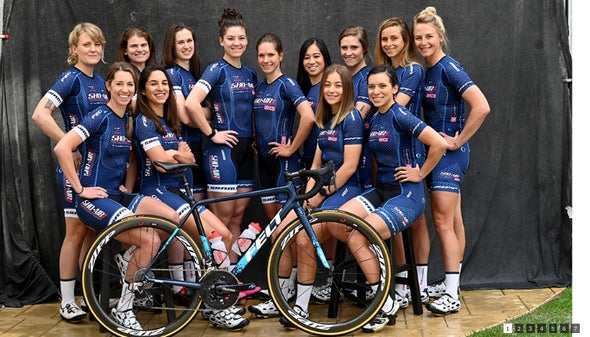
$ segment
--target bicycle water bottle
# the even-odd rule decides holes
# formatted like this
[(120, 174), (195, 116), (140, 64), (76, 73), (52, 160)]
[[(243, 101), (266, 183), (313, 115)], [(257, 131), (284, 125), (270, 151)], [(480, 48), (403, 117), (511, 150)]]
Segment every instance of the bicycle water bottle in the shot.
[(226, 249), (225, 244), (223, 243), (221, 234), (213, 231), (208, 237), (211, 246), (213, 257), (215, 262), (219, 268), (227, 268), (230, 264), (228, 253)]
[(257, 235), (261, 232), (261, 228), (259, 223), (251, 222), (248, 227), (241, 234), (232, 246), (232, 250), (239, 255), (241, 255), (248, 250), (248, 249), (255, 240)]

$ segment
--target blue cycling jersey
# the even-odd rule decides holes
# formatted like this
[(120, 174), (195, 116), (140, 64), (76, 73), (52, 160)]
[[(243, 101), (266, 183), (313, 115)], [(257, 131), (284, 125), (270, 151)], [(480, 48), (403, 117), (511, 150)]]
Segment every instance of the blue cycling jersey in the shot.
[(127, 114), (121, 117), (114, 113), (106, 104), (94, 110), (77, 125), (73, 129), (79, 135), (86, 145), (86, 153), (83, 158), (79, 173), (80, 181), (83, 186), (99, 186), (105, 188), (108, 194), (120, 194), (119, 186), (123, 184), (128, 160), (131, 149), (131, 142), (126, 135), (126, 128)]
[[(406, 108), (412, 113), (419, 118), (421, 118), (420, 111), (423, 97), (424, 73), (422, 67), (418, 64), (411, 64), (405, 67), (398, 67), (394, 69), (398, 78), (399, 88), (399, 92), (406, 94), (411, 97), (410, 101), (406, 104)], [(415, 138), (414, 143), (415, 150), (414, 151), (418, 165), (422, 166), (425, 160), (426, 152), (424, 144), (419, 139)]]
[(384, 113), (378, 112), (372, 118), (370, 126), (369, 148), (377, 163), (377, 183), (382, 183), (395, 182), (395, 167), (411, 165), (412, 167), (416, 164), (413, 143), (413, 138), (418, 136), (428, 126), (404, 107), (396, 103), (389, 110)]
[[(322, 128), (318, 136), (318, 145), (322, 153), (322, 163), (326, 163), (333, 160), (336, 172), (343, 164), (345, 147), (347, 145), (363, 144), (364, 122), (358, 110), (354, 109), (348, 113), (342, 122), (338, 124), (332, 129), (330, 121), (326, 126)], [(358, 171), (349, 178), (348, 182), (359, 184), (359, 174)]]
[(308, 104), (307, 100), (296, 81), (289, 77), (282, 75), (271, 83), (267, 83), (265, 79), (256, 85), (256, 95), (254, 101), (253, 109), (256, 139), (258, 150), (258, 154), (262, 156), (270, 156), (270, 142), (277, 142), (281, 144), (286, 144), (293, 137), (293, 121), (299, 104)]
[(108, 102), (108, 98), (104, 78), (96, 73), (92, 77), (86, 76), (83, 72), (76, 68), (71, 68), (60, 75), (56, 81), (45, 95), (55, 106), (60, 108), (64, 123), (66, 132), (70, 130), (75, 126), (91, 111)]
[(432, 127), (437, 131), (445, 133), (452, 136), (458, 131), (462, 131), (466, 118), (464, 110), (464, 101), (461, 96), (470, 87), (474, 85), (473, 82), (459, 63), (449, 56), (444, 56), (437, 64), (427, 70), (424, 86), (424, 97), (422, 105), (424, 110), (424, 116), (426, 123)]
[[(139, 170), (139, 191), (150, 190), (162, 186), (166, 186), (178, 188), (183, 188), (184, 186), (181, 176), (165, 173), (157, 171), (146, 153), (149, 150), (157, 146), (162, 146), (164, 150), (177, 150), (179, 143), (184, 139), (178, 138), (163, 118), (159, 118), (161, 124), (164, 130), (163, 135), (156, 131), (156, 127), (151, 120), (140, 113), (135, 119), (135, 132), (133, 141), (135, 150), (136, 151)], [(190, 184), (192, 184), (192, 173), (187, 169), (185, 173)]]
[[(305, 162), (311, 162), (314, 156), (317, 144), (317, 138), (319, 131), (319, 127), (314, 123), (309, 135), (305, 140), (303, 146), (303, 158)], [(307, 95), (307, 99), (311, 106), (314, 113), (316, 113), (320, 95), (319, 90), (320, 90), (321, 82), (319, 82), (312, 86), (309, 91)]]
[(215, 128), (218, 130), (233, 130), (238, 132), (237, 138), (250, 138), (253, 136), (252, 117), (252, 109), (255, 92), (254, 89), (257, 82), (257, 77), (256, 73), (251, 67), (243, 66), (240, 68), (236, 68), (222, 59), (208, 66), (197, 83), (196, 86), (202, 89), (207, 94), (212, 108), (215, 115)]
[[(193, 75), (189, 71), (176, 64), (171, 68), (166, 69), (172, 83), (175, 96), (181, 96), (186, 98), (197, 82)], [(184, 140), (189, 143), (192, 142), (202, 142), (202, 134), (200, 130), (183, 124), (182, 126), (181, 135)]]

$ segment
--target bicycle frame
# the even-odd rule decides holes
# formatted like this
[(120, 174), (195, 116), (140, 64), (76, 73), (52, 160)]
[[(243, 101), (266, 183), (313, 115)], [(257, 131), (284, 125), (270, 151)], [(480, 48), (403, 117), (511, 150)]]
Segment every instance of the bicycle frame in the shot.
[[(188, 193), (186, 193), (188, 201), (191, 206), (190, 211), (180, 222), (178, 227), (162, 246), (150, 264), (143, 272), (143, 276), (147, 281), (152, 282), (182, 286), (195, 289), (200, 289), (202, 285), (198, 282), (181, 281), (170, 279), (158, 279), (149, 275), (150, 270), (161, 254), (163, 254), (172, 240), (176, 237), (178, 232), (192, 213), (194, 215), (201, 241), (204, 249), (207, 269), (213, 267), (212, 251), (196, 207), (219, 202), (255, 197), (284, 194), (288, 195), (286, 202), (265, 228), (258, 236), (255, 241), (241, 257), (231, 272), (235, 276), (239, 275), (271, 237), (283, 220), (291, 210), (295, 211), (297, 217), (301, 222), (324, 268), (330, 269), (327, 259), (307, 217), (305, 210), (301, 204), (297, 199), (297, 193), (296, 188), (291, 180), (286, 185), (282, 186), (219, 197), (197, 201)], [(185, 191), (190, 191), (187, 179), (183, 174), (179, 174), (183, 179), (185, 187)]]

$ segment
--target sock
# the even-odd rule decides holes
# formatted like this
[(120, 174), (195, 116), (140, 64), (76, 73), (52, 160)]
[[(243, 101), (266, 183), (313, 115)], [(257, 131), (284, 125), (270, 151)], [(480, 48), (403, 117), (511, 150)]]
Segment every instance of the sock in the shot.
[[(184, 276), (183, 265), (181, 264), (169, 264), (171, 277), (175, 280), (180, 280), (180, 281), (184, 280)], [(182, 286), (174, 285), (173, 284), (172, 289), (175, 294), (179, 292), (181, 290)]]
[(307, 312), (308, 310), (309, 301), (311, 296), (311, 291), (313, 286), (313, 282), (312, 284), (307, 284), (297, 283), (297, 294), (298, 294), (295, 305), (299, 306), (302, 309)]
[(117, 311), (121, 312), (125, 311), (130, 310), (133, 308), (134, 293), (132, 289), (133, 289), (133, 283), (129, 283), (125, 280), (124, 279), (122, 287), (121, 296), (117, 305)]
[(131, 261), (130, 260), (133, 254), (137, 248), (137, 247), (133, 245), (134, 246), (129, 247), (123, 254), (123, 258), (127, 261)]
[(185, 260), (183, 264), (184, 268), (184, 278), (186, 281), (195, 282), (196, 280), (195, 265), (193, 261), (189, 260)]
[(385, 302), (381, 310), (384, 312), (388, 312), (392, 309), (394, 304), (394, 300), (392, 299), (390, 295), (387, 295), (386, 301)]
[(281, 290), (282, 296), (286, 299), (290, 298), (288, 292), (290, 283), (290, 278), (285, 278), (279, 277), (279, 285)]
[(291, 274), (289, 278), (290, 284), (293, 288), (297, 282), (297, 268), (296, 266), (292, 268)]
[(420, 292), (423, 292), (425, 288), (426, 290), (427, 285), (427, 281), (428, 265), (426, 264), (418, 264), (416, 265), (418, 280), (419, 284)]
[(458, 299), (458, 293), (460, 274), (459, 272), (445, 272), (445, 282), (446, 288), (445, 292), (455, 299)]
[[(395, 286), (395, 290), (400, 296), (405, 297), (409, 291), (408, 290), (406, 284), (396, 283)], [(408, 272), (407, 271), (403, 271), (395, 274), (395, 277), (398, 277), (407, 278), (408, 274)]]
[(66, 305), (68, 303), (75, 301), (75, 283), (76, 279), (73, 279), (69, 280), (60, 280), (61, 301), (61, 305), (62, 307)]

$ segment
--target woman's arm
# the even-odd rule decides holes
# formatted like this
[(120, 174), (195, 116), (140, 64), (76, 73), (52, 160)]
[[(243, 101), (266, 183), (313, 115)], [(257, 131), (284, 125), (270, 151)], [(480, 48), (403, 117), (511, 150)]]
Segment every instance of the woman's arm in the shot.
[(428, 151), (425, 162), (422, 167), (417, 166), (415, 167), (410, 167), (402, 166), (396, 168), (395, 178), (401, 182), (418, 182), (424, 179), (432, 170), (437, 164), (447, 149), (448, 145), (444, 138), (428, 125), (420, 134), (418, 139), (428, 147)]
[(56, 107), (47, 97), (43, 97), (38, 103), (32, 115), (32, 119), (43, 132), (49, 137), (57, 142), (67, 134), (61, 129), (55, 120), (52, 115), (56, 108)]
[(490, 112), (490, 108), (486, 98), (480, 89), (474, 85), (467, 89), (462, 96), (465, 101), (471, 108), (470, 112), (465, 125), (462, 131), (454, 135), (448, 135), (441, 133), (449, 145), (449, 150), (455, 150), (459, 148), (469, 140), (478, 130), (487, 116)]
[(102, 198), (108, 196), (105, 189), (101, 187), (86, 187), (81, 185), (74, 163), (74, 158), (72, 153), (82, 142), (82, 140), (78, 134), (73, 130), (64, 135), (54, 148), (54, 153), (55, 153), (65, 177), (70, 183), (74, 192), (86, 199)]
[(224, 144), (232, 147), (237, 144), (238, 141), (236, 136), (237, 132), (232, 130), (214, 132), (214, 130), (207, 120), (205, 113), (200, 103), (206, 98), (207, 94), (204, 90), (196, 86), (195, 86), (185, 100), (185, 106), (187, 114), (197, 128), (199, 128), (206, 136), (211, 135), (211, 140), (217, 144)]
[(310, 104), (306, 100), (297, 106), (297, 111), (300, 118), (298, 127), (295, 136), (291, 143), (291, 141), (286, 144), (281, 144), (277, 142), (269, 142), (269, 145), (273, 147), (271, 150), (271, 155), (278, 157), (291, 157), (303, 144), (309, 135), (315, 122), (314, 114)]

